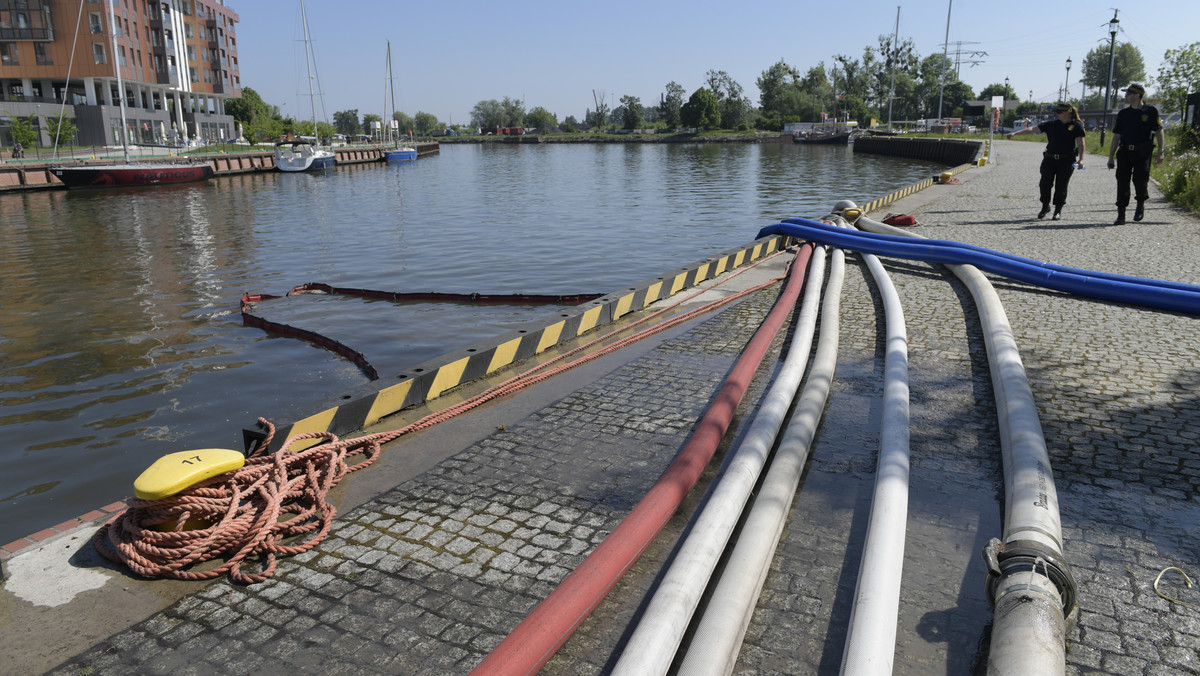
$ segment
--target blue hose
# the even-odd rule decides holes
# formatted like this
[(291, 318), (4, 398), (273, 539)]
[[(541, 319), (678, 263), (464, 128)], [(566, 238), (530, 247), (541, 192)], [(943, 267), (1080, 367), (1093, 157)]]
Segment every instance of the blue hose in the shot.
[(1103, 300), (1193, 314), (1200, 314), (1200, 286), (1091, 271), (1049, 264), (956, 242), (941, 240), (914, 239), (849, 230), (806, 219), (789, 219), (762, 229), (757, 236), (782, 235), (872, 254), (944, 264), (972, 265), (985, 271), (1050, 289)]

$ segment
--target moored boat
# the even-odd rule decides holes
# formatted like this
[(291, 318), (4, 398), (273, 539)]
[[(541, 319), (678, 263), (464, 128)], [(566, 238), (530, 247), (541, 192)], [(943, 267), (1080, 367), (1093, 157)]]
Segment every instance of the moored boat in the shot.
[(416, 160), (418, 154), (416, 149), (412, 147), (400, 147), (392, 149), (385, 150), (385, 158), (387, 162), (393, 162), (412, 161)]
[(207, 180), (215, 173), (209, 164), (125, 164), (123, 165), (85, 165), (70, 167), (53, 167), (50, 172), (70, 188), (124, 187), (181, 183)]
[(333, 151), (319, 148), (309, 141), (302, 139), (280, 142), (275, 144), (274, 159), (276, 166), (280, 171), (289, 172), (299, 172), (334, 167), (336, 163), (336, 155)]
[[(333, 151), (320, 148), (307, 139), (300, 138), (290, 141), (283, 141), (276, 143), (274, 156), (276, 167), (282, 172), (300, 172), (328, 168), (336, 165), (336, 155)], [(305, 8), (304, 0), (300, 0), (301, 21), (304, 33), (306, 66), (308, 74), (310, 100), (312, 111), (312, 127), (314, 135), (319, 133), (316, 116), (315, 94), (313, 88), (313, 63), (315, 58), (312, 52), (311, 41)]]

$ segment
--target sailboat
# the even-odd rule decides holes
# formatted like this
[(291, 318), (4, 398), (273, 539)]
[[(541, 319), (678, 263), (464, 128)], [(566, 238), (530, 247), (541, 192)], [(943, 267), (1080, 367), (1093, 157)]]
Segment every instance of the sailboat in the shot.
[[(390, 40), (387, 44), (386, 80), (384, 110), (384, 119), (387, 131), (387, 142), (392, 143), (392, 129), (393, 117), (389, 110), (395, 108), (395, 103), (392, 73), (392, 63), (390, 45)], [(399, 134), (395, 138), (396, 147), (385, 150), (385, 161), (390, 162), (415, 161), (418, 155), (416, 148), (409, 146), (400, 146), (399, 141)], [(388, 95), (389, 91), (391, 95), (391, 107), (388, 106)]]
[(109, 3), (109, 21), (122, 125), (121, 137), (125, 161), (125, 165), (88, 165), (52, 167), (51, 172), (70, 188), (84, 188), (140, 186), (190, 182), (206, 180), (214, 174), (212, 167), (206, 163), (131, 163), (127, 135), (126, 106), (116, 39), (117, 33), (113, 3)]
[[(336, 154), (331, 150), (323, 149), (304, 138), (291, 141), (283, 141), (275, 144), (275, 165), (282, 172), (298, 172), (328, 168), (336, 165)], [(315, 97), (313, 86), (312, 64), (314, 59), (311, 48), (311, 42), (304, 4), (301, 0), (300, 5), (304, 36), (306, 64), (308, 78), (314, 135), (317, 129), (316, 120)]]

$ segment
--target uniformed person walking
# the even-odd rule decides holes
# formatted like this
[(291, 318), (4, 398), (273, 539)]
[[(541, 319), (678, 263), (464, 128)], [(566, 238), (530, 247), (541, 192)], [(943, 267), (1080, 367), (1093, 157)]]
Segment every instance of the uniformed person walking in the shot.
[[(1141, 221), (1144, 215), (1144, 204), (1148, 197), (1148, 183), (1152, 156), (1156, 164), (1164, 160), (1164, 132), (1158, 110), (1153, 106), (1143, 103), (1145, 88), (1138, 84), (1131, 84), (1124, 92), (1124, 99), (1128, 106), (1118, 112), (1107, 167), (1111, 169), (1116, 168), (1118, 214), (1114, 224), (1119, 225), (1126, 223), (1126, 211), (1130, 198), (1130, 186), (1131, 178), (1134, 187), (1136, 203), (1133, 220)], [(1157, 140), (1157, 154), (1155, 150), (1155, 140)]]
[(1045, 133), (1048, 141), (1040, 168), (1041, 177), (1039, 187), (1042, 206), (1037, 216), (1041, 220), (1049, 212), (1052, 199), (1051, 190), (1053, 186), (1053, 220), (1059, 220), (1067, 195), (1069, 182), (1075, 168), (1082, 169), (1085, 150), (1085, 131), (1075, 107), (1066, 103), (1058, 103), (1056, 110), (1056, 119), (1006, 134), (1007, 139), (1027, 133)]

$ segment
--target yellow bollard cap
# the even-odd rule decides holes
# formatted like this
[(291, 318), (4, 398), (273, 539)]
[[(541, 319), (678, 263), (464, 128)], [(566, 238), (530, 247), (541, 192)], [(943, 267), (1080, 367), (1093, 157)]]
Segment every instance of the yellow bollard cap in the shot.
[(245, 457), (237, 451), (225, 449), (200, 449), (177, 452), (160, 457), (134, 481), (134, 495), (142, 500), (157, 500), (175, 494), (182, 490), (203, 480), (241, 468), (245, 463)]

